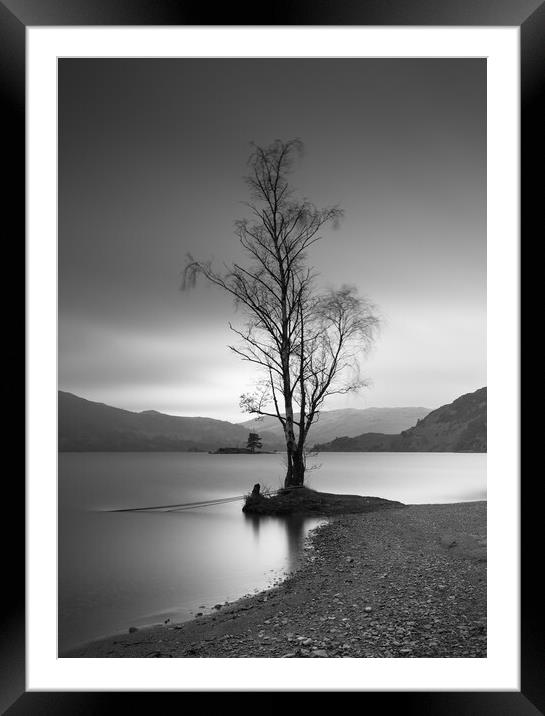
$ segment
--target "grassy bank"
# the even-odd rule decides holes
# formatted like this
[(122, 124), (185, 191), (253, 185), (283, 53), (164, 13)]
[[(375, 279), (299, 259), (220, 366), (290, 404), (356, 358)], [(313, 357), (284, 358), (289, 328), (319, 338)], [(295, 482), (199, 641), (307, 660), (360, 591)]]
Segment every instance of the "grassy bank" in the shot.
[(320, 515), (331, 515), (363, 513), (386, 509), (396, 509), (406, 506), (399, 502), (380, 498), (355, 495), (327, 493), (314, 490), (304, 487), (281, 490), (273, 494), (251, 494), (246, 497), (243, 511), (249, 514), (266, 515), (273, 515), (277, 516), (295, 514)]

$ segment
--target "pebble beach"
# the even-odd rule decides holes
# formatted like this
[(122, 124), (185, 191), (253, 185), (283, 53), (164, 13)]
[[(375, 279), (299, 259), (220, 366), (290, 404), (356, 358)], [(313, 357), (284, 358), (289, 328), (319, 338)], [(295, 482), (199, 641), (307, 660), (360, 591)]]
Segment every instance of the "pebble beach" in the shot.
[(264, 592), (221, 605), (213, 605), (193, 620), (178, 624), (168, 623), (135, 630), (85, 645), (59, 656), (63, 657), (236, 658), (486, 658), (486, 501), (439, 505), (415, 505), (369, 513), (334, 516), (311, 535), (302, 566), (280, 584)]

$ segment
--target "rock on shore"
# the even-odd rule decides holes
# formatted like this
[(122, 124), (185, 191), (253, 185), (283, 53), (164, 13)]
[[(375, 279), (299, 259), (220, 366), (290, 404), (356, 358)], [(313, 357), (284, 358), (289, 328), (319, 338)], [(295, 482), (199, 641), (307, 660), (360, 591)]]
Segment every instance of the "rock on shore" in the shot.
[(278, 587), (252, 597), (245, 598), (184, 624), (164, 625), (92, 643), (64, 656), (97, 657), (243, 657), (286, 658), (486, 657), (486, 502), (474, 502), (443, 505), (422, 505), (337, 517), (316, 531), (302, 567)]

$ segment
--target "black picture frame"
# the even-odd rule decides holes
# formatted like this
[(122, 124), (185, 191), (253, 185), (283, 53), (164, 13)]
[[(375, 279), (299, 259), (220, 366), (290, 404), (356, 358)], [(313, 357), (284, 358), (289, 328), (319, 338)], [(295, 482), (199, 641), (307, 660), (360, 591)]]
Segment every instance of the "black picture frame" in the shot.
[[(173, 0), (0, 0), (0, 87), (2, 102), (4, 177), (8, 179), (3, 195), (4, 218), (8, 213), (12, 230), (5, 240), (17, 259), (23, 258), (25, 226), (25, 31), (27, 26), (144, 25), (334, 25), (520, 26), (521, 34), (521, 235), (531, 242), (542, 202), (543, 182), (532, 180), (542, 172), (544, 142), (538, 106), (545, 82), (545, 0), (337, 0), (277, 2), (274, 6), (250, 10), (241, 4), (212, 5)], [(3, 595), (6, 599), (1, 617), (0, 638), (0, 709), (11, 716), (22, 714), (98, 714), (131, 707), (126, 701), (137, 699), (139, 707), (151, 706), (150, 697), (161, 698), (161, 708), (166, 708), (165, 698), (183, 700), (184, 693), (76, 692), (26, 692), (25, 687), (25, 587), (24, 476), (14, 469), (4, 474), (4, 504), (20, 519), (15, 523), (4, 514), (4, 581)], [(536, 566), (536, 547), (542, 540), (533, 487), (527, 478), (521, 482), (521, 692), (363, 692), (360, 708), (369, 709), (378, 698), (378, 708), (392, 708), (407, 714), (514, 714), (522, 716), (545, 712), (544, 613)], [(20, 405), (20, 381), (11, 379), (7, 388), (7, 405)], [(22, 336), (24, 323), (10, 310), (12, 336)], [(10, 351), (15, 356), (15, 338)]]

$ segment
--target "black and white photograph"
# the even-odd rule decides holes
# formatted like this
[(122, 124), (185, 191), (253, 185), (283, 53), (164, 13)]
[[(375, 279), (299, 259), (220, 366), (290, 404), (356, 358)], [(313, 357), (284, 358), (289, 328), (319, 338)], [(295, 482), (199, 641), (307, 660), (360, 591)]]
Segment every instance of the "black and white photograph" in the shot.
[(486, 59), (320, 58), (62, 58), (58, 72), (58, 657), (112, 658), (487, 658), (487, 599), (486, 146)]

